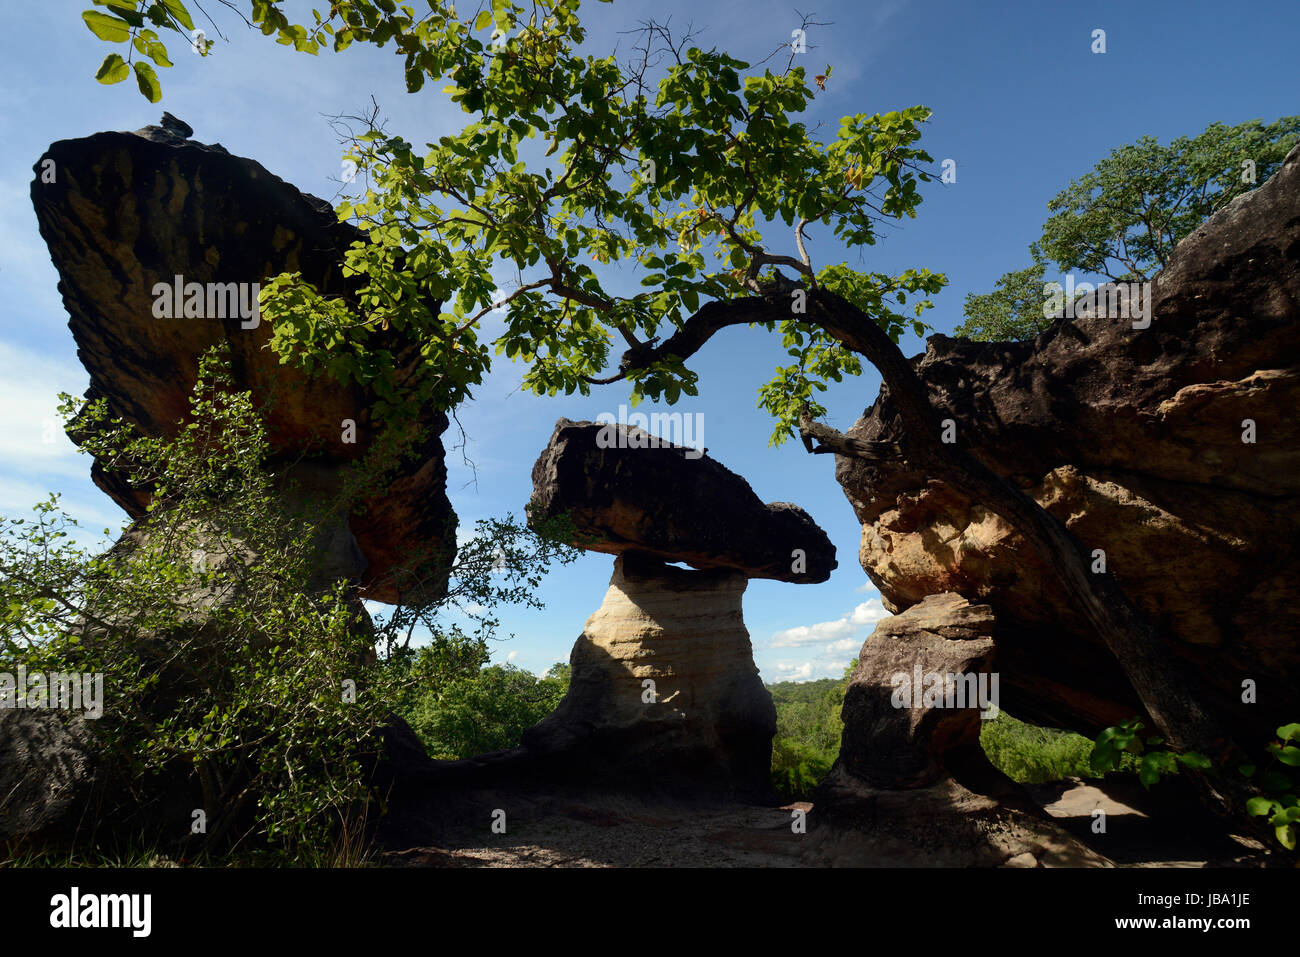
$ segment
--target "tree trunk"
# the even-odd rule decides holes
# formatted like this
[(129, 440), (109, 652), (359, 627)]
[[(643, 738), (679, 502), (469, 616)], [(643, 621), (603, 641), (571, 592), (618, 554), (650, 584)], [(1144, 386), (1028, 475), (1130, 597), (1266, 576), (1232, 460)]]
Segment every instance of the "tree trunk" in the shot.
[[(864, 356), (876, 366), (898, 408), (905, 434), (901, 444), (907, 459), (999, 515), (1023, 535), (1052, 570), (1124, 670), (1146, 710), (1170, 744), (1180, 750), (1196, 750), (1219, 762), (1233, 748), (1230, 739), (1200, 704), (1192, 686), (1153, 627), (1125, 595), (1109, 573), (1092, 573), (1089, 555), (1067, 527), (1014, 484), (991, 471), (958, 445), (941, 442), (940, 425), (922, 382), (900, 350), (876, 323), (846, 300), (832, 293), (813, 289), (809, 293), (810, 318), (848, 348)], [(822, 426), (803, 431), (843, 455), (867, 458), (876, 452), (854, 448), (854, 442)]]

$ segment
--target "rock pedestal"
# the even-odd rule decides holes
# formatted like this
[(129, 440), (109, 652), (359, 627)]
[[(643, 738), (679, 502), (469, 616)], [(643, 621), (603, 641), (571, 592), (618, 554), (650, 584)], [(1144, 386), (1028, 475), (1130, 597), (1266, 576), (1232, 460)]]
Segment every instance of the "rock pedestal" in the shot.
[[(530, 520), (567, 519), (575, 546), (618, 555), (609, 591), (573, 649), (570, 691), (557, 711), (524, 735), (525, 751), (587, 779), (636, 788), (771, 798), (770, 755), (776, 725), (774, 704), (758, 676), (741, 613), (741, 599), (749, 577), (772, 578), (794, 583), (824, 581), (836, 565), (834, 547), (812, 518), (794, 504), (761, 502), (743, 478), (699, 452), (655, 440), (639, 429), (561, 419), (534, 467)], [(697, 570), (674, 567), (667, 562), (687, 563)]]
[(776, 728), (775, 708), (753, 662), (750, 640), (742, 618), (741, 601), (748, 579), (735, 571), (687, 571), (632, 553), (619, 557), (603, 604), (589, 619), (571, 654), (572, 676), (569, 692), (558, 710), (524, 735), (525, 747), (587, 764), (597, 778), (650, 790), (678, 787), (708, 791), (729, 790), (754, 797), (768, 792), (771, 740)]

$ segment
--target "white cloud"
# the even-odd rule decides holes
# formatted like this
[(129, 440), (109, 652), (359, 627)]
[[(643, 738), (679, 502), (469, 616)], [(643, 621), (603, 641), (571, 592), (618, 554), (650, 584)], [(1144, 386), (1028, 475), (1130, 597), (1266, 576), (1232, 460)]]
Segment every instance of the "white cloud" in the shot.
[(781, 675), (782, 680), (795, 681), (806, 681), (811, 679), (815, 668), (814, 662), (808, 661), (798, 665), (780, 663), (775, 666), (775, 670)]
[(860, 643), (866, 638), (865, 630), (867, 626), (873, 626), (891, 614), (884, 608), (880, 599), (876, 598), (860, 604), (839, 619), (796, 627), (777, 632), (772, 637), (770, 647), (801, 647), (811, 645), (825, 644), (842, 649)]
[(6, 470), (84, 478), (89, 472), (90, 460), (79, 454), (64, 433), (62, 421), (57, 414), (57, 393), (61, 391), (77, 394), (83, 393), (89, 377), (79, 366), (56, 361), (9, 342), (0, 341), (0, 367), (6, 371), (0, 379), (0, 459)]
[(509, 663), (513, 663), (518, 658), (519, 652), (518, 650), (511, 650), (507, 655), (505, 660)]
[(855, 638), (848, 638), (833, 642), (824, 649), (827, 654), (841, 654), (845, 652), (855, 652), (859, 651), (863, 643)]

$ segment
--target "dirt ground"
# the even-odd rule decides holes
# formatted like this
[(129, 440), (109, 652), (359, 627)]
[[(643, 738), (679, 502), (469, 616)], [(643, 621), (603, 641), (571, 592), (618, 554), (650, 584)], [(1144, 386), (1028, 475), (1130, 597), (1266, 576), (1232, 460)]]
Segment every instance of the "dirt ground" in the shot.
[[(791, 829), (797, 811), (809, 812), (813, 805), (694, 807), (605, 796), (579, 803), (563, 800), (538, 803), (506, 822), (506, 834), (492, 834), (488, 825), (442, 835), (437, 846), (421, 846), (382, 855), (380, 864), (418, 867), (793, 867), (872, 863), (850, 855), (841, 835), (815, 828), (800, 834)], [(1157, 820), (1090, 783), (1074, 780), (1030, 789), (1035, 800), (1067, 832), (1120, 867), (1260, 866), (1268, 859), (1265, 846), (1247, 837), (1225, 835), (1209, 821)], [(1105, 834), (1094, 833), (1097, 809), (1105, 812)], [(1035, 866), (1032, 855), (1010, 861), (1011, 866)], [(881, 860), (880, 864), (895, 865), (898, 860)]]

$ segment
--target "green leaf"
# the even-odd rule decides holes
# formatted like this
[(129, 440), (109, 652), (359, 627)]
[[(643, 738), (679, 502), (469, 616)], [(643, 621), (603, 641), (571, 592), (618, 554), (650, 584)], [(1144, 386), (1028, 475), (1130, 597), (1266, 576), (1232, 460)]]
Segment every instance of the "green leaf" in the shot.
[(118, 53), (111, 53), (104, 60), (95, 75), (98, 82), (105, 84), (112, 84), (122, 81), (129, 75), (130, 71), (126, 62)]
[(193, 20), (184, 4), (179, 0), (159, 0), (166, 9), (188, 30), (193, 30), (194, 26)]
[(487, 28), (493, 21), (493, 13), (489, 10), (483, 10), (478, 15), (474, 22), (474, 31), (481, 31)]
[(1270, 814), (1275, 807), (1281, 807), (1275, 801), (1263, 796), (1253, 796), (1247, 802), (1246, 807), (1247, 813), (1251, 816), (1264, 816)]
[(130, 25), (121, 18), (98, 12), (89, 10), (82, 13), (83, 19), (92, 33), (102, 40), (110, 42), (123, 42), (128, 40), (130, 35)]
[(1277, 735), (1280, 740), (1284, 742), (1294, 739), (1300, 738), (1300, 723), (1291, 723), (1277, 728)]
[(1140, 764), (1138, 775), (1140, 782), (1147, 788), (1158, 781), (1160, 776), (1160, 766), (1157, 753), (1148, 753), (1143, 758)]
[(1300, 766), (1300, 748), (1293, 746), (1288, 746), (1279, 749), (1275, 752), (1277, 759), (1286, 765), (1294, 767)]
[(159, 66), (164, 67), (170, 67), (174, 65), (168, 58), (164, 44), (156, 40), (151, 40), (146, 42), (146, 54), (151, 59)]
[(1293, 851), (1297, 848), (1297, 844), (1296, 829), (1295, 825), (1288, 823), (1275, 828), (1275, 834), (1279, 842), (1286, 848)]
[(152, 103), (158, 102), (162, 97), (161, 86), (154, 70), (148, 63), (137, 62), (133, 64), (138, 86), (142, 94)]
[(1196, 752), (1187, 752), (1176, 755), (1177, 760), (1188, 767), (1197, 770), (1207, 770), (1213, 766), (1211, 761), (1208, 757)]

